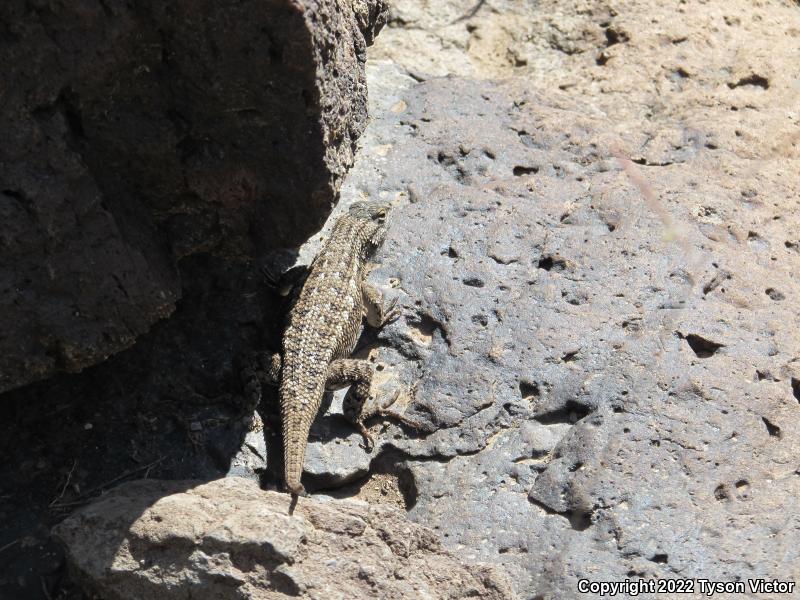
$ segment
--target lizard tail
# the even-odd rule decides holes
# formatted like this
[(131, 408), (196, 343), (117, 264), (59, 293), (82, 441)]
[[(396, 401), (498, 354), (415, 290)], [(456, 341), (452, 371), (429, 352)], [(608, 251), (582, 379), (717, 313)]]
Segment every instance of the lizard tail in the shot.
[(291, 494), (293, 498), (297, 498), (299, 495), (304, 497), (308, 495), (303, 485), (299, 481), (299, 477), (297, 481), (290, 481), (287, 473), (287, 478), (286, 485), (287, 491)]
[(293, 515), (298, 503), (298, 495), (292, 494), (290, 504), (288, 509), (288, 513), (291, 517)]
[[(323, 393), (323, 388), (319, 385), (320, 389), (308, 394), (294, 394), (291, 399), (296, 401), (300, 408), (299, 410), (292, 406), (292, 402), (282, 401), (283, 442), (284, 458), (284, 480), (286, 489), (294, 496), (307, 495), (301, 481), (311, 423), (316, 415)], [(298, 386), (290, 386), (294, 388)]]
[(287, 443), (284, 453), (284, 472), (285, 488), (294, 497), (307, 495), (304, 487), (301, 482), (302, 473), (305, 454), (305, 440), (299, 444)]

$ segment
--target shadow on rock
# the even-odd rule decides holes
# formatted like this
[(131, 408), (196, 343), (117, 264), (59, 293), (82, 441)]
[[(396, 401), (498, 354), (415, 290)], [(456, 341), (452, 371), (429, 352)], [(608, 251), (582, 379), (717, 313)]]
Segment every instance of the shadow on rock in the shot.
[[(0, 596), (23, 600), (57, 595), (65, 586), (62, 553), (49, 538), (49, 529), (68, 514), (126, 480), (148, 478), (210, 480), (224, 476), (234, 468), (242, 443), (250, 435), (279, 440), (280, 423), (275, 392), (266, 387), (259, 414), (246, 414), (239, 381), (238, 358), (251, 349), (270, 347), (277, 333), (270, 325), (280, 309), (263, 287), (259, 271), (245, 264), (232, 269), (230, 263), (204, 256), (183, 260), (182, 268), (196, 284), (188, 286), (174, 316), (154, 326), (133, 348), (79, 374), (62, 376), (7, 393), (0, 397), (0, 500)], [(281, 473), (282, 464), (267, 464), (263, 454), (251, 467), (251, 472)], [(268, 453), (279, 461), (282, 453)]]

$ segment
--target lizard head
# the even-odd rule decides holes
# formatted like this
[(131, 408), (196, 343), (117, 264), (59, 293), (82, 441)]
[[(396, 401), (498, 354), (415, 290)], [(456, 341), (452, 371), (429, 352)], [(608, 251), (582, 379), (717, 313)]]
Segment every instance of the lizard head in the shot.
[(384, 227), (385, 217), (391, 206), (390, 202), (382, 201), (372, 201), (366, 202), (362, 201), (353, 203), (349, 208), (349, 216), (357, 220), (359, 224), (358, 226), (359, 236), (362, 242), (362, 251), (364, 258), (372, 255), (377, 248), (382, 242), (386, 232)]
[(391, 203), (387, 201), (359, 201), (350, 205), (349, 210), (349, 214), (353, 217), (360, 219), (379, 221), (383, 220), (391, 207)]

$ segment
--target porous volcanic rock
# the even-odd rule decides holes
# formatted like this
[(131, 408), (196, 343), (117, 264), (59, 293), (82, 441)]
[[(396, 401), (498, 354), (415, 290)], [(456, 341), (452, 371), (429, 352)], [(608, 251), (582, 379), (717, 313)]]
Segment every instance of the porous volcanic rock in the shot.
[(373, 455), (359, 447), (360, 437), (335, 417), (322, 417), (313, 430), (306, 469), (309, 490), (345, 485), (351, 495), (371, 473), (395, 473), (411, 517), (442, 532), (445, 542), (472, 559), (503, 563), (523, 597), (562, 597), (581, 580), (694, 577), (725, 581), (762, 576), (796, 580), (799, 561), (798, 493), (800, 342), (797, 337), (800, 260), (790, 219), (797, 184), (776, 161), (765, 161), (755, 195), (740, 174), (754, 167), (726, 144), (725, 124), (710, 122), (701, 128), (669, 122), (622, 130), (587, 102), (564, 93), (533, 91), (522, 77), (498, 83), (451, 76), (418, 83), (393, 64), (381, 64), (370, 71), (378, 105), (361, 154), (342, 191), (346, 197), (382, 197), (396, 203), (370, 280), (402, 305), (403, 317), (366, 341), (360, 353), (377, 365), (379, 398), (400, 387), (399, 407), (422, 424), (420, 431), (386, 424)]
[(477, 598), (503, 600), (515, 597), (505, 574), (496, 567), (462, 563), (456, 556), (442, 550), (436, 535), (427, 528), (411, 522), (397, 509), (350, 501), (327, 501), (301, 499), (293, 513), (289, 515), (290, 495), (260, 490), (256, 484), (237, 477), (207, 483), (143, 480), (122, 485), (91, 505), (76, 512), (56, 528), (55, 533), (66, 546), (71, 566), (86, 588), (109, 600), (150, 598), (179, 599), (266, 599), (292, 597), (319, 599), (337, 598), (438, 599)]
[(171, 313), (183, 287), (175, 260), (202, 253), (228, 258), (251, 257), (265, 249), (299, 244), (321, 225), (330, 210), (342, 177), (353, 160), (356, 141), (366, 123), (365, 49), (385, 20), (384, 0), (365, 0), (355, 5), (339, 0), (309, 2), (249, 0), (232, 4), (215, 0), (185, 0), (170, 3), (81, 0), (66, 3), (10, 1), (0, 5), (0, 140), (0, 392), (63, 371), (77, 371), (131, 345), (154, 321)]
[[(658, 5), (637, 0), (520, 3), (501, 0), (429, 3), (397, 0), (375, 51), (371, 82), (389, 81), (375, 127), (365, 138), (364, 164), (352, 174), (354, 192), (398, 198), (376, 283), (397, 287), (411, 314), (380, 336), (375, 361), (385, 362), (383, 378), (406, 359), (395, 379), (412, 389), (408, 411), (429, 420), (436, 432), (416, 440), (392, 439), (364, 470), (400, 473), (411, 516), (442, 531), (446, 541), (476, 557), (505, 563), (523, 595), (544, 599), (575, 595), (577, 581), (691, 577), (727, 581), (758, 577), (799, 580), (800, 523), (798, 519), (800, 390), (800, 274), (797, 84), (800, 68), (792, 56), (800, 36), (800, 15), (795, 2), (695, 1)], [(429, 439), (448, 437), (452, 445), (430, 456)], [(418, 82), (455, 73), (467, 80)], [(481, 78), (506, 78), (499, 86)]]

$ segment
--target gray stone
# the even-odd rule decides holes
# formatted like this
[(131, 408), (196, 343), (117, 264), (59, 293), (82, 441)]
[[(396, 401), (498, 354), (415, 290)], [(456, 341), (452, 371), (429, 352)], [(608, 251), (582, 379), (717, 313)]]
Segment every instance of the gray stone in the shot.
[(66, 547), (72, 571), (88, 590), (110, 600), (149, 598), (179, 599), (267, 599), (297, 596), (308, 598), (413, 598), (452, 599), (470, 597), (502, 600), (515, 597), (506, 575), (499, 568), (464, 562), (442, 549), (433, 531), (409, 521), (400, 510), (350, 501), (300, 500), (291, 515), (289, 495), (259, 490), (257, 485), (238, 477), (209, 482), (143, 480), (120, 486), (95, 503), (74, 513), (54, 530)]
[[(418, 84), (393, 65), (381, 63), (370, 72), (376, 105), (361, 155), (343, 187), (344, 198), (377, 197), (395, 200), (387, 237), (369, 280), (399, 300), (404, 316), (380, 332), (361, 352), (382, 366), (381, 381), (405, 390), (399, 405), (424, 424), (421, 432), (386, 425), (369, 470), (402, 474), (410, 517), (435, 529), (468, 558), (503, 563), (524, 597), (563, 597), (580, 579), (619, 580), (629, 577), (701, 577), (720, 580), (761, 576), (795, 579), (800, 525), (794, 520), (800, 483), (796, 470), (798, 411), (791, 377), (797, 378), (797, 311), (764, 290), (777, 288), (785, 298), (800, 298), (798, 279), (779, 274), (800, 266), (796, 252), (774, 242), (792, 234), (775, 227), (771, 206), (742, 207), (735, 177), (718, 164), (715, 151), (687, 140), (650, 153), (645, 167), (622, 160), (608, 139), (635, 155), (648, 141), (637, 131), (620, 131), (577, 99), (536, 93), (520, 78), (501, 83), (446, 77)], [(753, 244), (753, 236), (710, 238), (690, 209), (711, 188), (731, 191), (713, 195), (733, 221), (769, 223), (772, 243)], [(363, 458), (353, 461), (358, 435), (329, 446), (324, 463), (310, 453), (308, 470), (321, 479), (348, 481), (364, 473)]]

